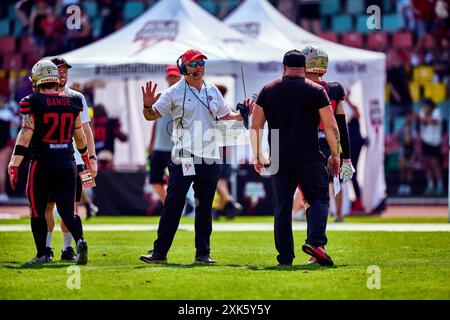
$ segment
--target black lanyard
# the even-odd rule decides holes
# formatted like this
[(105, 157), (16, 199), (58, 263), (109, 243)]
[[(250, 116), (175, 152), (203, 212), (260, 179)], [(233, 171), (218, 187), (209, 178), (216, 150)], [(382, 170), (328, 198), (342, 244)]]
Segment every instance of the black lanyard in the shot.
[(218, 118), (214, 116), (210, 108), (209, 103), (208, 95), (206, 85), (203, 81), (203, 85), (205, 86), (205, 92), (207, 104), (204, 103), (198, 95), (197, 97), (197, 95), (188, 83), (186, 82), (190, 90), (195, 97), (200, 101), (203, 106), (207, 108), (212, 117), (215, 121), (218, 121)]

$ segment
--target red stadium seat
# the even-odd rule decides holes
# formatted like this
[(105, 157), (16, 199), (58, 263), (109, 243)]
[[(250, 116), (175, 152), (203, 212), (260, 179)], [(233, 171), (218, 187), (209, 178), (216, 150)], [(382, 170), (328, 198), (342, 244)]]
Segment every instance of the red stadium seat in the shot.
[(25, 66), (27, 69), (31, 68), (34, 64), (42, 58), (40, 54), (36, 52), (31, 52), (26, 54), (25, 62)]
[(34, 43), (32, 37), (22, 37), (20, 41), (20, 50), (22, 53), (26, 53), (37, 52), (38, 50), (38, 49)]
[(401, 49), (411, 49), (413, 45), (413, 36), (411, 32), (409, 31), (399, 31), (395, 33), (394, 33), (391, 41), (391, 45), (394, 47)]
[(15, 50), (15, 38), (12, 36), (6, 36), (4, 37), (0, 37), (0, 52), (14, 52)]
[(343, 35), (341, 41), (342, 44), (353, 47), (362, 48), (364, 44), (363, 41), (363, 36), (361, 33), (355, 32), (349, 32), (344, 34)]
[(434, 50), (435, 48), (435, 40), (432, 35), (428, 34), (423, 38), (423, 48), (426, 50)]
[(367, 45), (369, 49), (379, 51), (384, 51), (386, 48), (388, 44), (388, 34), (384, 32), (372, 32), (374, 33), (369, 33), (367, 36)]
[(9, 53), (4, 53), (2, 56), (2, 69), (9, 71), (15, 69), (20, 69), (22, 66), (22, 62), (23, 58), (22, 54), (7, 52)]
[(337, 34), (335, 32), (329, 31), (323, 31), (325, 32), (320, 32), (319, 35), (320, 37), (330, 41), (333, 42), (337, 43), (339, 42), (339, 38)]

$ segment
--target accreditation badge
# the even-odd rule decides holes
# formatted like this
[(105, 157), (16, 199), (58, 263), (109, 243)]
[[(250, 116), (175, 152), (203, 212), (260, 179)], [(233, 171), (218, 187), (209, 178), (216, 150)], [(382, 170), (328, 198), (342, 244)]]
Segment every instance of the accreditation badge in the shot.
[(96, 184), (91, 171), (89, 170), (83, 170), (85, 171), (81, 171), (79, 174), (81, 181), (83, 190), (84, 189), (86, 189), (97, 186), (96, 185)]
[(193, 158), (181, 158), (181, 163), (184, 177), (185, 176), (191, 176), (196, 174), (195, 171), (195, 167)]

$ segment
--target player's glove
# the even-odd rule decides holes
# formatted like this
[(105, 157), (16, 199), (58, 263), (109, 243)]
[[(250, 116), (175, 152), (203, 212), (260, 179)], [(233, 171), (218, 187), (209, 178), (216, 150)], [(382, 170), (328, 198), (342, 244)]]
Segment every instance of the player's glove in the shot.
[(238, 103), (236, 107), (236, 110), (239, 111), (239, 112), (243, 119), (243, 123), (245, 128), (248, 129), (249, 123), (249, 115), (250, 111), (248, 106), (244, 104), (240, 103)]
[(14, 190), (15, 190), (18, 182), (18, 167), (16, 166), (8, 166), (8, 172), (10, 181), (11, 189)]
[(352, 179), (353, 175), (355, 172), (355, 170), (352, 164), (350, 159), (344, 159), (343, 162), (341, 169), (340, 176), (341, 180), (342, 178), (342, 183), (344, 184), (350, 180)]

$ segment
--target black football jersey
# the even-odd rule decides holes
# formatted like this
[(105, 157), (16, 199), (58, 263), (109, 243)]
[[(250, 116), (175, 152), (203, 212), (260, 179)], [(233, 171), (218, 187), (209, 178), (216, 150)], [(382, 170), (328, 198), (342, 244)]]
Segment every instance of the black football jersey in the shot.
[[(340, 83), (336, 82), (319, 82), (319, 84), (323, 86), (325, 89), (327, 93), (331, 103), (332, 108), (334, 114), (336, 111), (337, 106), (341, 100), (342, 101), (343, 101), (345, 97), (345, 93), (344, 89)], [(321, 122), (318, 129), (323, 130), (323, 125)]]
[(83, 107), (81, 99), (73, 95), (65, 95), (31, 94), (21, 100), (19, 111), (23, 114), (30, 114), (34, 117), (35, 126), (31, 143), (31, 153), (32, 159), (74, 159), (74, 153), (72, 141), (74, 133), (75, 119), (79, 114)]

